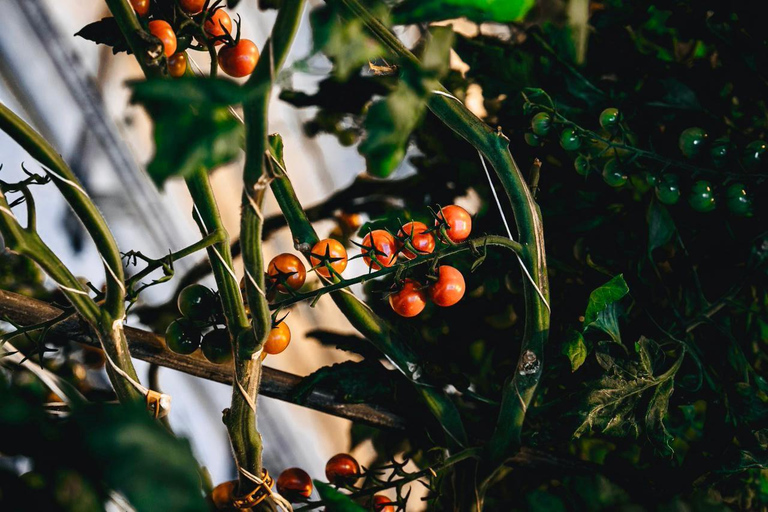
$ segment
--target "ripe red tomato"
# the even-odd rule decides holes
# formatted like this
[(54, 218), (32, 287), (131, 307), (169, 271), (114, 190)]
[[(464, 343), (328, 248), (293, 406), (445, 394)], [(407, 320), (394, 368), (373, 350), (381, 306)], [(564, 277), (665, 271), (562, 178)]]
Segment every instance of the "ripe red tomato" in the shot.
[(395, 507), (389, 503), (392, 501), (385, 495), (378, 494), (373, 496), (372, 501), (372, 507), (375, 512), (395, 512)]
[(196, 14), (202, 11), (206, 0), (180, 0), (180, 6), (186, 13), (191, 14)]
[(396, 241), (393, 235), (384, 230), (374, 230), (365, 236), (362, 243), (364, 257), (364, 261), (368, 266), (374, 270), (378, 270), (382, 267), (390, 267), (396, 263), (397, 259), (397, 248)]
[(163, 20), (154, 20), (149, 22), (148, 28), (150, 33), (162, 41), (166, 57), (170, 57), (175, 53), (177, 46), (177, 40), (173, 29), (169, 23)]
[(257, 64), (259, 57), (259, 51), (255, 43), (247, 39), (241, 39), (238, 43), (233, 46), (226, 46), (222, 47), (218, 54), (218, 61), (219, 65), (224, 72), (230, 76), (239, 78), (250, 75), (254, 70)]
[(438, 280), (429, 287), (429, 293), (430, 297), (435, 304), (442, 307), (448, 307), (453, 305), (460, 301), (465, 292), (465, 281), (462, 273), (453, 267), (445, 265), (441, 265), (438, 269)]
[(325, 469), (326, 476), (329, 482), (336, 485), (352, 484), (360, 477), (360, 467), (355, 458), (348, 454), (342, 453), (334, 456), (328, 460)]
[(313, 486), (310, 476), (303, 470), (299, 468), (289, 468), (282, 472), (279, 476), (276, 483), (278, 492), (286, 498), (292, 501), (297, 501), (298, 498), (308, 498), (311, 494)]
[[(227, 34), (232, 32), (232, 21), (229, 15), (222, 9), (218, 9), (204, 22), (204, 31), (209, 38), (219, 37), (225, 35), (225, 29)], [(214, 45), (219, 45), (223, 43), (223, 41), (217, 41)]]
[[(444, 219), (447, 224), (446, 231), (448, 238), (455, 243), (460, 243), (467, 239), (471, 233), (472, 223), (471, 217), (467, 211), (458, 205), (450, 205), (441, 209), (441, 212), (438, 212), (438, 219)], [(437, 220), (436, 225), (441, 224)]]
[(135, 11), (138, 16), (142, 17), (147, 15), (149, 11), (150, 7), (150, 0), (131, 0), (131, 4)]
[(406, 279), (401, 289), (397, 292), (390, 295), (389, 300), (390, 305), (395, 312), (399, 315), (406, 318), (414, 317), (421, 313), (426, 305), (426, 294), (420, 283), (410, 279)]
[(286, 286), (296, 290), (300, 289), (303, 285), (306, 279), (306, 270), (304, 265), (297, 256), (289, 253), (284, 253), (277, 256), (270, 261), (267, 272), (272, 285), (276, 285), (277, 290), (286, 293), (288, 292)]
[(332, 239), (325, 239), (316, 243), (313, 247), (310, 254), (310, 263), (312, 267), (316, 267), (316, 272), (323, 277), (330, 278), (331, 274), (325, 263), (330, 263), (331, 268), (337, 273), (340, 274), (346, 269), (348, 261), (347, 253), (343, 244), (336, 240)]
[(286, 323), (282, 322), (270, 330), (266, 341), (263, 348), (264, 353), (274, 355), (281, 353), (287, 348), (291, 340), (291, 332)]
[(168, 58), (168, 66), (171, 77), (178, 78), (184, 75), (186, 71), (187, 67), (187, 58), (185, 53), (181, 52), (182, 53), (176, 53)]
[[(435, 247), (435, 240), (432, 233), (427, 233), (428, 228), (425, 224), (417, 221), (412, 221), (402, 226), (398, 233), (398, 242), (402, 248), (400, 254), (407, 259), (413, 259), (419, 254), (429, 254), (433, 252)], [(407, 249), (403, 248), (406, 240), (410, 242), (413, 247), (417, 252), (417, 255)]]

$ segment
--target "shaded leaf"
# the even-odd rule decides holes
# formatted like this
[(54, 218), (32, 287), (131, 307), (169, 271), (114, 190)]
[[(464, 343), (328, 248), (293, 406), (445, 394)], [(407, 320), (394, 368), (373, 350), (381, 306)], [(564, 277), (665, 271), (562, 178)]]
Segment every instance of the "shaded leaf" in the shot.
[(588, 351), (582, 333), (572, 330), (570, 336), (563, 345), (562, 352), (570, 360), (572, 371), (573, 373), (585, 362)]
[(658, 385), (655, 391), (648, 406), (645, 421), (645, 427), (647, 436), (655, 446), (657, 452), (664, 456), (670, 456), (674, 453), (670, 443), (674, 439), (667, 429), (663, 421), (668, 412), (669, 404), (669, 400), (674, 390), (674, 379), (671, 378)]
[(322, 344), (326, 346), (332, 346), (338, 349), (358, 354), (366, 358), (373, 359), (380, 357), (380, 353), (366, 340), (358, 335), (350, 334), (344, 334), (320, 329), (317, 329), (307, 332), (306, 337), (315, 339)]
[(655, 248), (661, 247), (669, 242), (676, 232), (676, 226), (668, 210), (664, 205), (657, 201), (651, 201), (648, 211), (647, 218), (649, 234), (648, 239), (648, 253), (650, 257)]
[(119, 28), (118, 24), (113, 17), (108, 17), (95, 22), (88, 24), (74, 35), (99, 44), (103, 44), (112, 47), (113, 55), (122, 52), (131, 53), (127, 42)]
[(618, 323), (618, 308), (616, 303), (610, 303), (606, 308), (599, 312), (595, 321), (585, 326), (585, 331), (588, 329), (596, 329), (608, 334), (615, 343), (621, 344), (620, 330)]
[(339, 400), (348, 403), (361, 403), (379, 400), (391, 397), (394, 393), (395, 380), (394, 376), (396, 372), (386, 369), (379, 364), (366, 361), (359, 362), (351, 361), (345, 362), (323, 367), (303, 378), (301, 382), (292, 390), (292, 398), (299, 403), (303, 403), (314, 389), (321, 385), (326, 389), (332, 391)]
[(445, 20), (464, 17), (477, 22), (489, 21), (502, 22), (521, 21), (535, 4), (535, 0), (406, 0), (398, 5), (394, 12), (395, 24), (408, 24), (421, 22)]
[(353, 501), (345, 494), (341, 492), (329, 484), (318, 480), (314, 480), (314, 485), (320, 495), (326, 510), (336, 512), (365, 512), (365, 509)]
[(629, 289), (622, 275), (620, 274), (613, 278), (607, 283), (592, 291), (585, 314), (584, 325), (588, 326), (597, 320), (599, 313), (603, 311), (611, 304), (619, 300), (629, 293)]
[(132, 83), (133, 91), (131, 102), (143, 105), (154, 120), (155, 153), (147, 169), (154, 182), (160, 187), (169, 178), (175, 176), (187, 177), (201, 168), (209, 170), (232, 161), (240, 155), (243, 139), (243, 126), (229, 113), (228, 106), (243, 101), (242, 89), (236, 84), (228, 80), (190, 77), (172, 81), (159, 79)]
[(460, 447), (464, 447), (467, 443), (467, 436), (465, 428), (458, 409), (449, 397), (440, 389), (424, 386), (416, 386), (421, 397), (428, 405), (429, 409), (437, 418), (451, 441)]

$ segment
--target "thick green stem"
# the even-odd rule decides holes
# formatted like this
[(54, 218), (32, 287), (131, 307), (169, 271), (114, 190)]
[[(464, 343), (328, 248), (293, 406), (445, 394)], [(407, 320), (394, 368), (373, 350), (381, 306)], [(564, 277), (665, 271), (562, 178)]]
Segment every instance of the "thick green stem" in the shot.
[(162, 42), (143, 29), (133, 8), (127, 0), (105, 0), (107, 5), (136, 59), (147, 77), (154, 77), (168, 75), (167, 63)]

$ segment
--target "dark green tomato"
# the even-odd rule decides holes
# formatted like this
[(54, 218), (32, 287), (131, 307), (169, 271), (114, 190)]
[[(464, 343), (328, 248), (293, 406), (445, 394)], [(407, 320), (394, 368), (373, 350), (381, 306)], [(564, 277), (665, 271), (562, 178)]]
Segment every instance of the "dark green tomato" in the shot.
[(605, 108), (600, 115), (599, 120), (600, 126), (606, 130), (611, 131), (615, 130), (618, 125), (620, 121), (620, 113), (618, 109), (614, 108)]
[(534, 147), (537, 147), (541, 146), (541, 139), (535, 134), (531, 132), (526, 132), (524, 137), (527, 144)]
[(205, 335), (202, 340), (202, 352), (206, 359), (215, 364), (222, 364), (232, 360), (232, 349), (228, 332), (224, 329), (214, 329)]
[(655, 174), (651, 172), (647, 171), (643, 171), (642, 175), (647, 185), (652, 186), (653, 186), (657, 185), (660, 181), (659, 177)]
[(691, 127), (682, 132), (679, 139), (679, 147), (684, 156), (688, 158), (695, 158), (700, 155), (701, 152), (706, 143), (708, 135), (706, 133), (703, 129), (696, 127)]
[(573, 151), (578, 149), (581, 145), (581, 140), (577, 132), (574, 128), (566, 128), (561, 132), (560, 139), (560, 144), (565, 150), (569, 151)]
[(548, 113), (544, 112), (538, 112), (532, 119), (531, 124), (531, 128), (534, 134), (541, 137), (545, 136), (549, 133), (551, 126), (552, 122), (552, 118)]
[(584, 155), (579, 155), (574, 161), (574, 167), (576, 171), (579, 175), (586, 176), (589, 172), (591, 166), (589, 161)]
[(751, 170), (755, 169), (765, 164), (766, 160), (768, 160), (768, 147), (765, 141), (757, 140), (749, 143), (744, 150), (743, 161), (745, 167)]
[(656, 196), (661, 203), (669, 205), (673, 205), (677, 203), (682, 195), (678, 185), (676, 175), (668, 174), (664, 174), (661, 178), (656, 186)]
[(692, 185), (689, 200), (690, 207), (699, 212), (709, 212), (714, 210), (716, 206), (714, 192), (710, 182), (703, 180), (699, 180)]
[(712, 162), (716, 167), (720, 167), (726, 164), (731, 154), (731, 145), (729, 139), (725, 138), (719, 138), (713, 142), (710, 152), (710, 157)]
[(193, 353), (200, 347), (201, 339), (201, 332), (196, 328), (192, 322), (184, 318), (181, 318), (171, 322), (166, 330), (166, 335), (165, 339), (167, 347), (172, 351), (181, 354), (187, 355)]
[(752, 201), (745, 188), (744, 184), (740, 183), (732, 183), (726, 190), (726, 204), (729, 211), (736, 215), (743, 216), (750, 216), (752, 213)]
[(616, 188), (623, 186), (627, 182), (628, 178), (624, 172), (621, 163), (616, 159), (612, 159), (605, 164), (602, 172), (603, 180), (610, 186)]
[(177, 306), (181, 314), (186, 318), (197, 321), (202, 321), (210, 318), (216, 305), (216, 298), (214, 293), (204, 285), (194, 284), (183, 289), (180, 293), (177, 302)]

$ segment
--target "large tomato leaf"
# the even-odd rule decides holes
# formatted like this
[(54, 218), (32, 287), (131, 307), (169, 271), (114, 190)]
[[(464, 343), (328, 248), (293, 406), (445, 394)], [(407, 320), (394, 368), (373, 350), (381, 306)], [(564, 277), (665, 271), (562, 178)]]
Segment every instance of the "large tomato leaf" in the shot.
[(394, 12), (396, 24), (406, 24), (453, 19), (461, 17), (465, 17), (473, 21), (480, 22), (490, 21), (499, 22), (514, 22), (522, 20), (535, 4), (535, 0), (406, 0), (397, 6)]
[(127, 42), (113, 17), (107, 17), (95, 22), (88, 24), (79, 31), (75, 35), (91, 41), (97, 44), (103, 44), (112, 48), (113, 54), (124, 52), (131, 53)]

